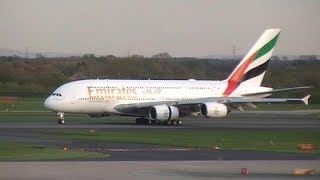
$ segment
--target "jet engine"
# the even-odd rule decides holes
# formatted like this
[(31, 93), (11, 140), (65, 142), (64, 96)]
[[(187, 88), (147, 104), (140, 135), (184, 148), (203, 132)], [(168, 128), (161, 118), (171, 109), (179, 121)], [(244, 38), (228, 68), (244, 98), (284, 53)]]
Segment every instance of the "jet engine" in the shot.
[(155, 105), (157, 106), (152, 106), (149, 110), (149, 116), (151, 120), (156, 120), (165, 121), (177, 119), (179, 116), (179, 112), (178, 108), (174, 106), (160, 105)]
[(200, 112), (202, 116), (207, 117), (216, 118), (220, 117), (224, 117), (226, 116), (228, 112), (228, 107), (227, 109), (226, 105), (214, 102), (211, 102), (207, 103), (201, 104), (200, 108)]

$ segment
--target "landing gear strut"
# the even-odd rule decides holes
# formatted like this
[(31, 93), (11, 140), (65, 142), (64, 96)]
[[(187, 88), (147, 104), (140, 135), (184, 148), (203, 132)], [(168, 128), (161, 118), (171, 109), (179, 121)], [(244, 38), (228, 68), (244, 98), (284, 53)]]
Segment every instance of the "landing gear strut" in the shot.
[(56, 114), (59, 115), (58, 123), (61, 124), (65, 124), (64, 115), (64, 113), (60, 112)]

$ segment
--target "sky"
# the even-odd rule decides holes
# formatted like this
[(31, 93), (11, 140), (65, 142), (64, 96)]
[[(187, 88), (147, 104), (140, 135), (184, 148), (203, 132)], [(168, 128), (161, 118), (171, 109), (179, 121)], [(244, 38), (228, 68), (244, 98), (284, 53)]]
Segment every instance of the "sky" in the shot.
[(320, 55), (320, 0), (314, 0), (0, 0), (0, 48), (18, 50), (24, 50), (27, 46), (31, 51), (42, 52), (93, 53), (99, 55), (108, 55), (125, 56), (129, 53), (150, 56), (162, 52), (167, 52), (173, 56), (182, 57), (180, 56), (199, 57), (210, 55), (232, 55), (232, 47), (235, 46), (237, 54), (245, 54), (266, 28), (281, 28), (282, 30), (274, 55)]

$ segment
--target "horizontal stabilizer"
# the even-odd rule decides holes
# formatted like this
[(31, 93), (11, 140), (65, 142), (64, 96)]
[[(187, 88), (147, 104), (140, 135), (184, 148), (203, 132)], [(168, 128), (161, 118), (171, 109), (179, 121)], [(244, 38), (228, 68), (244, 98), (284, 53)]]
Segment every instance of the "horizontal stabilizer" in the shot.
[(289, 88), (279, 89), (268, 91), (254, 93), (250, 93), (242, 94), (242, 96), (250, 96), (265, 95), (269, 95), (273, 93), (283, 92), (286, 91), (298, 90), (305, 89), (309, 89), (313, 87), (311, 86), (304, 86), (300, 87), (295, 87)]

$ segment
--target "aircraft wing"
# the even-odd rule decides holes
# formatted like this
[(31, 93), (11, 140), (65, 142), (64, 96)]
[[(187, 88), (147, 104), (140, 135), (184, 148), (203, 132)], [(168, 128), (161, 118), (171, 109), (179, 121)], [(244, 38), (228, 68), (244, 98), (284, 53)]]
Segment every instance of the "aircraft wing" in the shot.
[(224, 104), (228, 104), (247, 103), (277, 103), (296, 102), (302, 102), (307, 105), (308, 105), (308, 99), (309, 99), (311, 95), (309, 95), (302, 98), (264, 98), (236, 97), (220, 97), (198, 98), (200, 99), (181, 101), (177, 102), (178, 105), (191, 104), (200, 104), (208, 102), (216, 102)]
[(254, 93), (250, 93), (242, 94), (242, 96), (250, 96), (265, 95), (271, 95), (271, 94), (280, 92), (289, 91), (295, 90), (308, 89), (312, 88), (312, 86), (303, 86), (301, 87), (297, 87), (287, 88), (279, 89), (268, 91)]
[(119, 104), (113, 107), (115, 109), (121, 112), (127, 112), (131, 110), (141, 109), (144, 108), (148, 108), (157, 105), (166, 105), (170, 106), (170, 105), (182, 107), (180, 106), (192, 106), (201, 104), (209, 102), (215, 102), (228, 105), (238, 104), (261, 103), (282, 103), (297, 102), (301, 102), (307, 105), (308, 105), (308, 101), (311, 95), (308, 95), (303, 98), (261, 98), (239, 97), (214, 97), (200, 98), (192, 100), (173, 101), (169, 101), (147, 102), (139, 103), (123, 104)]

